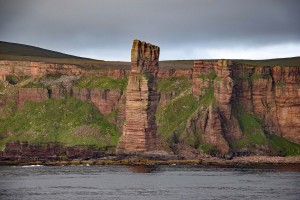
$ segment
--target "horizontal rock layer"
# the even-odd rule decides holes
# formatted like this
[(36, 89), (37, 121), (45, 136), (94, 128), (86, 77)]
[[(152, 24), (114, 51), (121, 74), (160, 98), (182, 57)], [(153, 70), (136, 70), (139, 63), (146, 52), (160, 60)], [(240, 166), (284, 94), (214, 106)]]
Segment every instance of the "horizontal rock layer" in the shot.
[(126, 109), (125, 122), (122, 135), (117, 148), (117, 154), (128, 154), (143, 153), (147, 151), (154, 151), (159, 149), (160, 147), (157, 134), (157, 128), (155, 115), (158, 103), (157, 82), (157, 75), (159, 67), (158, 65), (159, 53), (159, 47), (136, 40), (133, 43), (131, 54), (131, 71), (129, 77), (126, 93)]
[[(225, 153), (228, 149), (223, 142), (231, 144), (242, 137), (242, 133), (237, 120), (233, 115), (232, 111), (235, 107), (243, 109), (248, 113), (255, 115), (263, 121), (263, 125), (269, 133), (278, 135), (296, 143), (300, 143), (300, 67), (266, 67), (245, 65), (225, 60), (217, 61), (195, 61), (192, 78), (193, 84), (193, 95), (198, 98), (204, 95), (208, 92), (209, 88), (213, 88), (214, 109), (206, 109), (200, 110), (198, 121), (198, 125), (202, 132), (202, 139), (208, 143), (217, 146)], [(210, 124), (213, 123), (213, 133), (211, 133)], [(219, 138), (219, 143), (216, 137), (216, 131)], [(216, 123), (216, 119), (219, 119), (220, 123)]]

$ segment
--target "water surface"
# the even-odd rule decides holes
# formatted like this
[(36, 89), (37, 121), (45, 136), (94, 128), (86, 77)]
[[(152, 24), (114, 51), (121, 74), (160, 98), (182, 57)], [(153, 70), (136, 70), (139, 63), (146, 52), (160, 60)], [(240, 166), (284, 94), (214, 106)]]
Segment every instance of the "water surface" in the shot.
[(147, 167), (139, 166), (135, 167), (119, 166), (60, 166), (56, 167), (44, 166), (22, 166), (24, 167), (0, 166), (0, 200), (12, 199), (16, 200), (21, 199), (56, 199), (129, 199), (153, 200), (166, 199), (174, 200), (179, 199), (220, 199), (224, 200), (229, 199), (277, 199), (300, 200), (300, 174), (299, 167), (292, 169), (288, 168), (280, 169), (267, 167), (261, 168), (227, 168), (195, 166), (167, 166)]

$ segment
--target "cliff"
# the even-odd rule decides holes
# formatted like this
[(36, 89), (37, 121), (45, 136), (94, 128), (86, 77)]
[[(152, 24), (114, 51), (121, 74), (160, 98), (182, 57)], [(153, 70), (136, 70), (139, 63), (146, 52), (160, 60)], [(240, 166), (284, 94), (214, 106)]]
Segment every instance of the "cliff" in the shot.
[(61, 151), (61, 157), (94, 157), (114, 154), (118, 143), (118, 153), (123, 154), (159, 150), (164, 150), (185, 157), (203, 156), (204, 153), (216, 156), (249, 155), (300, 155), (300, 66), (285, 66), (283, 61), (272, 60), (272, 65), (265, 66), (266, 61), (210, 60), (196, 60), (192, 69), (190, 65), (191, 61), (171, 61), (159, 62), (159, 48), (147, 43), (135, 41), (132, 47), (131, 69), (124, 67), (116, 67), (90, 68), (75, 64), (53, 63), (37, 61), (0, 60), (0, 139), (1, 159), (28, 157), (35, 157), (34, 152), (38, 150), (40, 157), (54, 157)]
[(195, 121), (194, 126), (200, 130), (201, 139), (206, 143), (216, 146), (223, 153), (228, 153), (230, 149), (239, 150), (243, 149), (249, 152), (255, 149), (255, 153), (261, 153), (269, 150), (266, 140), (267, 136), (273, 134), (287, 139), (296, 143), (300, 143), (299, 138), (300, 128), (299, 124), (300, 116), (299, 97), (300, 91), (298, 86), (300, 74), (299, 67), (268, 67), (245, 65), (232, 61), (220, 60), (218, 61), (195, 61), (193, 72), (193, 93), (194, 97), (199, 99), (200, 108), (197, 115), (194, 118)]

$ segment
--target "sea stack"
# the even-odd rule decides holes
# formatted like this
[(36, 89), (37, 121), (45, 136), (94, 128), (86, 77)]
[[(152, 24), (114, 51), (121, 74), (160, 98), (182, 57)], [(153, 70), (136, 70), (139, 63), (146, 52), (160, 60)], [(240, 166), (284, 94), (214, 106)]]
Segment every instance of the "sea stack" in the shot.
[(134, 39), (131, 52), (131, 69), (129, 77), (128, 84), (126, 91), (126, 102), (125, 123), (123, 128), (123, 132), (117, 147), (117, 155), (132, 155), (156, 152), (161, 150), (161, 143), (158, 137), (157, 130), (156, 118), (155, 116), (159, 99), (157, 89), (157, 75), (159, 68), (159, 47), (146, 42), (142, 42)]

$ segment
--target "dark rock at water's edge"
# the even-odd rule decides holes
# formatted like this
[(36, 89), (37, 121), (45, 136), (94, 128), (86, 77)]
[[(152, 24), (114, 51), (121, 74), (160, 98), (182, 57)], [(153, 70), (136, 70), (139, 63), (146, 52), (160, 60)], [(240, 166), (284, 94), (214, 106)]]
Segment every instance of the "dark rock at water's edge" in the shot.
[(105, 157), (110, 156), (114, 156), (115, 147), (108, 147), (104, 149), (100, 150), (93, 147), (82, 146), (78, 146), (68, 147), (58, 143), (37, 144), (33, 144), (26, 142), (10, 142), (6, 144), (4, 151), (0, 152), (0, 161), (15, 161), (13, 160), (22, 161), (57, 161), (64, 160), (81, 159), (85, 160), (86, 159), (93, 159)]

